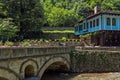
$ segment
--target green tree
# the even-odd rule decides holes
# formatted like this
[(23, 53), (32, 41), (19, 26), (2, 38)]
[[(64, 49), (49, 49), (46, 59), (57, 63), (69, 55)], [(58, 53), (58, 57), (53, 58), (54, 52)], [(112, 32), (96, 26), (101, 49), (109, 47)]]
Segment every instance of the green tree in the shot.
[(73, 26), (73, 25), (77, 20), (78, 15), (73, 11), (72, 10), (68, 10), (63, 8), (54, 7), (50, 7), (52, 8), (46, 9), (49, 11), (46, 11), (45, 16), (47, 16), (47, 21), (46, 21), (49, 25), (50, 26), (54, 27), (59, 26)]
[(73, 8), (75, 10), (73, 11), (77, 11), (76, 12), (79, 16), (80, 19), (82, 19), (88, 16), (88, 14), (91, 9), (89, 5), (85, 2), (77, 2), (79, 3), (76, 2)]
[(8, 41), (10, 37), (11, 38), (15, 36), (16, 36), (16, 32), (18, 31), (18, 27), (16, 26), (15, 25), (12, 21), (12, 19), (10, 18), (6, 18), (8, 19), (0, 19), (0, 35), (2, 38), (3, 39), (8, 39)]
[(7, 10), (3, 7), (5, 7), (5, 3), (4, 5), (3, 1), (0, 0), (0, 14), (6, 16), (7, 12)]
[(44, 20), (43, 19), (44, 14), (43, 16), (43, 10), (42, 6), (39, 2), (35, 2), (35, 0), (29, 1), (27, 2), (28, 1), (26, 0), (26, 3), (25, 1), (23, 5), (22, 4), (23, 7), (21, 11), (21, 14), (20, 21), (21, 19), (20, 24), (20, 28), (21, 32), (25, 32), (24, 33), (28, 31), (40, 31), (40, 27), (42, 26)]
[(120, 0), (115, 0), (112, 2), (114, 7), (113, 6), (113, 10), (120, 11)]
[(43, 16), (44, 11), (42, 7), (42, 4), (38, 1), (40, 0), (6, 0), (6, 1), (1, 3), (5, 4), (4, 8), (5, 8), (7, 12), (7, 16), (11, 18), (13, 18), (14, 23), (18, 26), (19, 26), (21, 36), (22, 35), (23, 35), (30, 31), (40, 31), (40, 27), (42, 26), (44, 20), (43, 19), (44, 14)]
[(104, 0), (102, 3), (102, 9), (105, 10), (113, 10), (114, 7), (113, 2), (112, 0)]

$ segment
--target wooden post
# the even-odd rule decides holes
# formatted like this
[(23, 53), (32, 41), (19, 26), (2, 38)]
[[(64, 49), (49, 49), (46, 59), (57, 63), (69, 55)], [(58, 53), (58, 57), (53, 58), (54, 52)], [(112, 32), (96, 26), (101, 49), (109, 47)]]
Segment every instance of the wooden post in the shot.
[(100, 42), (100, 46), (104, 46), (105, 44), (105, 34), (104, 33), (106, 32), (102, 32), (101, 35)]

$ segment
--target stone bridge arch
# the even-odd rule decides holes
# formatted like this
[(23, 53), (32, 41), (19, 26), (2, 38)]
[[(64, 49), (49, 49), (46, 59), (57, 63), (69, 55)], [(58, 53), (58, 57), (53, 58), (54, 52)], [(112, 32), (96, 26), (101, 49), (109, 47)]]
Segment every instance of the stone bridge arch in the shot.
[(46, 61), (42, 67), (40, 69), (38, 73), (38, 75), (41, 79), (44, 73), (50, 65), (55, 64), (53, 63), (59, 62), (64, 63), (62, 64), (66, 65), (66, 66), (69, 71), (70, 67), (70, 63), (67, 58), (66, 58), (62, 56), (58, 56), (56, 57), (52, 57)]
[(0, 80), (20, 80), (20, 78), (18, 74), (11, 70), (3, 67), (0, 67)]
[(38, 69), (38, 65), (36, 61), (31, 59), (29, 59), (25, 61), (21, 64), (20, 71), (20, 73), (23, 79), (25, 78), (25, 75), (29, 75), (29, 72), (33, 72), (35, 73), (32, 73), (32, 76), (31, 73), (30, 74), (31, 77), (36, 76)]

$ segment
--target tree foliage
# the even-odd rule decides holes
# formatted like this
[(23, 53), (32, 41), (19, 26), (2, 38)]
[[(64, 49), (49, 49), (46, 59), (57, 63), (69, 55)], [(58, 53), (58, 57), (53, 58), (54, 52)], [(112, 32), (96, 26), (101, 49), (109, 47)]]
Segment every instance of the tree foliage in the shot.
[(54, 26), (52, 27), (59, 26), (65, 26), (63, 27), (68, 26), (73, 26), (73, 22), (74, 24), (76, 20), (77, 20), (78, 16), (74, 11), (65, 9), (63, 8), (53, 7), (49, 9), (51, 11), (48, 11), (48, 14), (46, 11), (45, 16), (48, 18), (46, 19), (49, 26)]
[(12, 19), (10, 18), (6, 18), (8, 19), (0, 19), (0, 35), (3, 39), (6, 38), (8, 39), (13, 37), (16, 36), (16, 32), (18, 31), (18, 27), (16, 26), (15, 25), (12, 21)]
[(3, 4), (5, 5), (1, 7), (4, 9), (5, 9), (7, 17), (13, 18), (14, 23), (19, 27), (20, 31), (20, 32), (23, 36), (26, 32), (31, 31), (40, 31), (40, 27), (41, 27), (43, 23), (43, 19), (44, 15), (43, 16), (44, 11), (41, 4), (38, 0), (4, 0), (6, 1), (1, 0), (1, 4)]
[[(114, 10), (119, 11), (120, 9), (120, 4), (119, 6), (120, 0), (41, 0), (42, 3), (45, 11), (45, 25), (50, 26), (70, 26), (72, 24), (73, 26), (75, 22), (86, 17), (87, 16), (88, 16), (90, 11), (93, 11), (94, 6), (99, 3), (101, 6), (101, 10)], [(67, 16), (68, 15), (70, 15), (73, 14), (76, 16)], [(67, 18), (69, 21), (67, 22), (66, 23)], [(72, 22), (69, 22), (70, 20)], [(75, 15), (79, 15), (77, 16)], [(79, 18), (76, 18), (77, 17)], [(75, 21), (72, 21), (73, 20)]]
[(19, 30), (20, 35), (24, 35), (30, 31), (40, 31), (40, 29), (43, 25), (44, 23), (44, 26), (49, 26), (53, 27), (60, 26), (74, 26), (75, 23), (81, 19), (86, 18), (84, 17), (88, 16), (90, 11), (93, 10), (94, 6), (99, 3), (101, 5), (101, 9), (104, 10), (109, 10), (120, 11), (120, 0), (0, 0), (0, 13), (8, 18), (12, 18), (13, 19), (12, 21), (16, 27), (17, 25)]

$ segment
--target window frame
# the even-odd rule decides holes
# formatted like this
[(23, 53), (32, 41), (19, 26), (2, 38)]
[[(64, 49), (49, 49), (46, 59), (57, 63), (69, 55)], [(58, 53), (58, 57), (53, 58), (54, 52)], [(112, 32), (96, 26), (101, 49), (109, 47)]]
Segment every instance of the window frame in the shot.
[(116, 18), (112, 18), (112, 26), (116, 26)]
[(75, 27), (75, 32), (77, 32), (77, 27)]
[(96, 27), (95, 22), (97, 21), (93, 20), (93, 27)]
[(82, 31), (83, 27), (82, 29), (82, 24), (80, 24), (79, 27), (79, 31)]
[(89, 27), (89, 22), (87, 22), (87, 30)]
[(107, 17), (109, 18), (106, 18), (106, 25), (109, 26), (111, 25), (111, 18)]
[(93, 21), (90, 21), (90, 28), (92, 28)]
[(85, 27), (86, 24), (84, 22), (84, 29), (86, 29), (86, 25)]
[(96, 21), (96, 26), (99, 26), (99, 18), (97, 18)]

